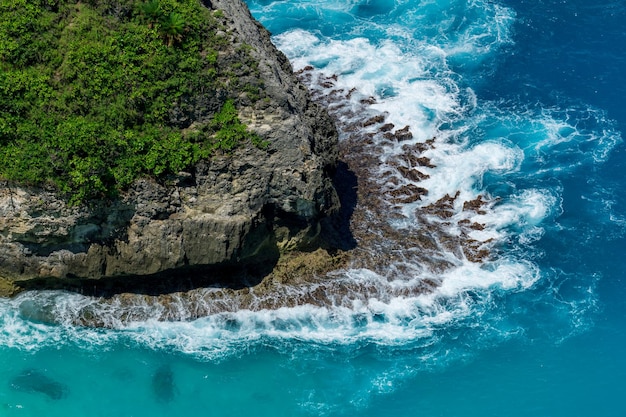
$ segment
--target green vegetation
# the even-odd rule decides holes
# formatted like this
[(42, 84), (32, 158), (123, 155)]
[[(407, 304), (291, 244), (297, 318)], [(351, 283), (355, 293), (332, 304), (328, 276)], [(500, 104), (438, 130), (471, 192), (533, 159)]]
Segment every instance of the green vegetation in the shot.
[(250, 132), (238, 119), (234, 100), (258, 100), (262, 86), (258, 80), (256, 65), (245, 47), (233, 48), (225, 36), (218, 35), (226, 31), (219, 21), (220, 13), (212, 13), (196, 0), (151, 0), (144, 2), (132, 0), (0, 0), (0, 178), (23, 184), (54, 186), (67, 197), (70, 204), (80, 204), (95, 198), (113, 197), (141, 175), (164, 179), (217, 152), (227, 152), (247, 141), (258, 148), (266, 148), (268, 143)]

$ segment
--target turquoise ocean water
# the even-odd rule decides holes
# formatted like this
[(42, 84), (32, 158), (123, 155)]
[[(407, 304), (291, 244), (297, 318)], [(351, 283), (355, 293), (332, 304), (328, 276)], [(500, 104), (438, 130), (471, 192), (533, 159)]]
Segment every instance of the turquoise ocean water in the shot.
[[(621, 137), (626, 128), (626, 28), (626, 2), (569, 0), (450, 0), (290, 1), (252, 0), (247, 3), (297, 69), (310, 65), (315, 76), (336, 76), (336, 88), (356, 89), (352, 99), (371, 96), (377, 100), (370, 110), (384, 113), (396, 126), (410, 125), (416, 143), (436, 136), (438, 145), (428, 155), (435, 165), (424, 185), (431, 192), (424, 202), (408, 203), (403, 220), (389, 219), (394, 226), (411, 233), (413, 210), (448, 193), (470, 199), (480, 194), (493, 199), (488, 211), (469, 219), (487, 225), (472, 237), (493, 244), (498, 256), (481, 267), (442, 251), (455, 267), (440, 276), (417, 265), (404, 266), (407, 276), (386, 277), (364, 269), (343, 271), (337, 279), (394, 289), (408, 287), (421, 278), (442, 278), (441, 288), (429, 295), (387, 292), (396, 295), (359, 298), (324, 307), (302, 306), (271, 311), (223, 313), (189, 322), (139, 321), (97, 330), (69, 325), (71, 315), (93, 300), (74, 294), (47, 292), (23, 294), (13, 300), (0, 300), (0, 416), (318, 416), (626, 416), (626, 150)], [(43, 309), (56, 318), (56, 326), (27, 318)], [(400, 150), (390, 146), (381, 157), (381, 164)], [(323, 95), (319, 85), (309, 86)]]

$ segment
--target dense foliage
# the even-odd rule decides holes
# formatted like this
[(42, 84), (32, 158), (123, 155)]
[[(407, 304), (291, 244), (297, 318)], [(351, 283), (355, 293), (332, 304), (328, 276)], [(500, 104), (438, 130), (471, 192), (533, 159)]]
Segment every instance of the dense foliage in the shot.
[(79, 204), (90, 199), (114, 196), (139, 176), (147, 175), (163, 179), (188, 167), (218, 150), (229, 151), (248, 138), (259, 147), (267, 144), (247, 131), (238, 119), (233, 98), (258, 97), (260, 83), (254, 81), (255, 63), (244, 46), (233, 50), (220, 22), (221, 14), (205, 8), (196, 0), (151, 0), (144, 2), (133, 0), (0, 0), (0, 178), (24, 184), (51, 184), (67, 196), (70, 203)]

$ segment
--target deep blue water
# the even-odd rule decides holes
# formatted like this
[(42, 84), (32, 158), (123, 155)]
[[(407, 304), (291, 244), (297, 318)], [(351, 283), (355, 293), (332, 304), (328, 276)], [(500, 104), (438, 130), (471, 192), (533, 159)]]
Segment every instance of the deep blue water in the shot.
[[(375, 107), (398, 126), (409, 124), (417, 142), (437, 136), (437, 148), (428, 156), (437, 163), (426, 183), (433, 199), (458, 191), (468, 199), (480, 194), (500, 198), (488, 213), (477, 219), (488, 227), (475, 238), (498, 242), (499, 257), (481, 267), (452, 257), (456, 268), (443, 274), (443, 286), (435, 295), (372, 299), (346, 307), (302, 308), (228, 314), (182, 323), (137, 322), (111, 330), (79, 328), (68, 324), (50, 325), (29, 321), (22, 313), (33, 305), (52, 305), (60, 320), (89, 299), (62, 293), (32, 293), (0, 302), (0, 415), (5, 416), (295, 416), (299, 415), (422, 416), (626, 416), (626, 282), (626, 151), (621, 137), (626, 128), (626, 29), (626, 1), (496, 1), (468, 0), (262, 1), (248, 1), (254, 16), (267, 26), (296, 69), (312, 64), (317, 74), (336, 75), (338, 85), (378, 99)], [(346, 272), (342, 279), (396, 286), (434, 274), (415, 265), (415, 274), (393, 283), (364, 270)], [(407, 220), (395, 226), (411, 231), (413, 206), (406, 206)]]

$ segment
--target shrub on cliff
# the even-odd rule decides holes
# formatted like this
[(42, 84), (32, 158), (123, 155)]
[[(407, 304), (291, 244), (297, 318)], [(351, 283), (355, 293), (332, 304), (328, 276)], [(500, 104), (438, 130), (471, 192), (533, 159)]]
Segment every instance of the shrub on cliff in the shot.
[[(246, 48), (233, 48), (220, 19), (197, 0), (152, 0), (145, 2), (130, 0), (0, 0), (0, 178), (31, 185), (51, 184), (66, 195), (71, 204), (79, 204), (93, 198), (112, 197), (142, 175), (164, 178), (188, 167), (218, 150), (228, 151), (249, 138), (257, 145), (263, 143), (238, 121), (232, 98), (251, 91), (258, 93), (261, 83), (241, 85), (239, 79), (255, 80), (256, 65)], [(230, 123), (219, 123), (226, 113), (230, 119)]]

